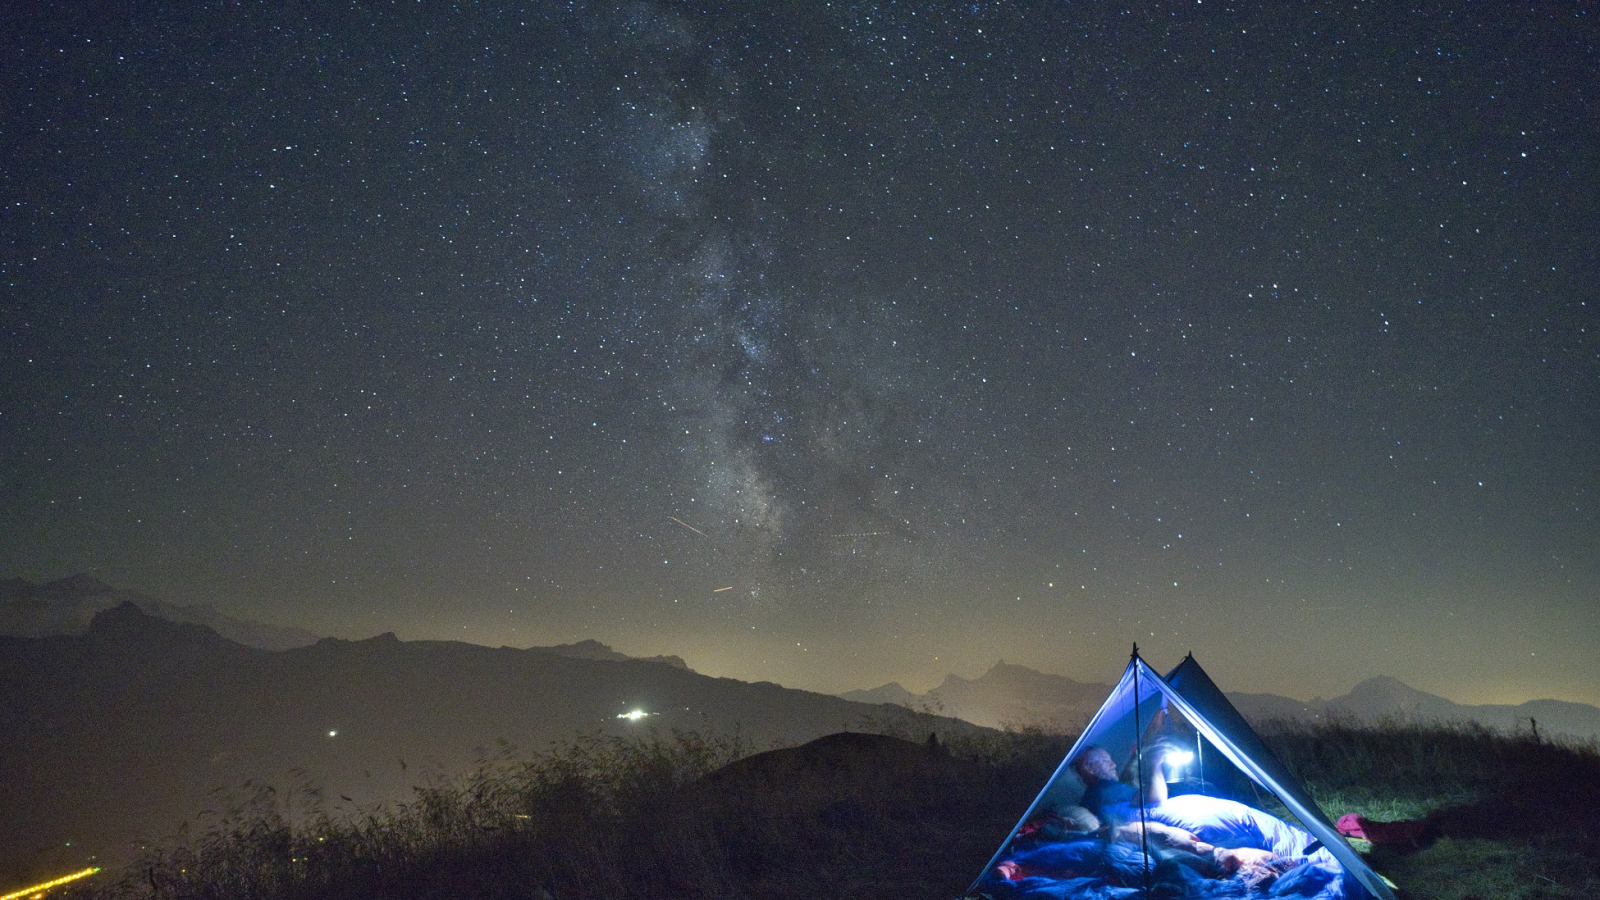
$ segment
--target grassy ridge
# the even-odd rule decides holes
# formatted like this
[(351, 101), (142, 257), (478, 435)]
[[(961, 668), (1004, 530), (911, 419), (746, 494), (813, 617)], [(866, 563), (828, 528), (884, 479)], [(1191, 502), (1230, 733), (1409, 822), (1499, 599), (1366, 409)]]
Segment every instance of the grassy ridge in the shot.
[[(504, 750), (459, 782), (426, 785), (408, 805), (336, 818), (324, 814), (316, 791), (254, 788), (208, 826), (146, 856), (118, 880), (70, 890), (73, 897), (196, 898), (435, 898), (686, 898), (955, 897), (972, 879), (1070, 746), (1069, 737), (1024, 731), (919, 743), (871, 735), (836, 735), (800, 748), (760, 753), (740, 740), (678, 733), (640, 742), (596, 737), (529, 759)], [(1272, 727), (1262, 735), (1330, 814), (1357, 811), (1373, 819), (1424, 818), (1433, 834), (1418, 847), (1373, 852), (1373, 865), (1415, 898), (1600, 897), (1600, 756), (1593, 747), (1565, 746), (1473, 728), (1407, 725), (1363, 727), (1337, 723)]]
[(1313, 725), (1275, 723), (1263, 730), (1263, 738), (1305, 783), (1321, 807), (1333, 816), (1354, 811), (1378, 821), (1423, 820), (1429, 835), (1414, 848), (1378, 848), (1368, 860), (1412, 898), (1600, 898), (1600, 752), (1594, 744), (1552, 743), (1530, 733), (1508, 735), (1476, 725), (1419, 725), (1398, 720), (1367, 726), (1335, 721)]

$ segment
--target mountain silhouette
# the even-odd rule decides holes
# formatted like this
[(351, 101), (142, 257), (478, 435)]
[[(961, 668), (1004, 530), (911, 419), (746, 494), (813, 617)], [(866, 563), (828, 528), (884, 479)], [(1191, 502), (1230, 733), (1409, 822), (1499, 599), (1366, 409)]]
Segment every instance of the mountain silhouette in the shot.
[(275, 785), (286, 798), (298, 787), (316, 787), (329, 814), (407, 800), (425, 777), (457, 777), (509, 745), (532, 753), (586, 734), (639, 735), (677, 728), (738, 735), (758, 746), (798, 743), (874, 721), (914, 733), (967, 725), (943, 722), (896, 707), (867, 706), (820, 694), (701, 675), (666, 661), (585, 658), (555, 649), (492, 648), (456, 642), (398, 640), (392, 633), (356, 642), (330, 638), (286, 651), (267, 651), (228, 640), (205, 626), (156, 618), (129, 601), (98, 613), (84, 633), (34, 638), (0, 637), (0, 781), (0, 880), (19, 883), (61, 868), (128, 861), (142, 839), (163, 839), (206, 810), (223, 811), (233, 790), (250, 781)]
[(879, 704), (895, 704), (911, 707), (918, 697), (897, 682), (891, 682), (885, 685), (873, 689), (849, 691), (839, 694), (842, 698), (857, 702)]
[(169, 603), (139, 592), (119, 589), (85, 574), (78, 574), (36, 585), (24, 579), (13, 578), (0, 581), (0, 635), (31, 637), (83, 633), (96, 614), (122, 603), (131, 602), (145, 613), (172, 621), (203, 625), (238, 643), (270, 650), (285, 650), (314, 643), (319, 636), (303, 629), (269, 624), (227, 615), (208, 605), (185, 605)]
[(939, 686), (921, 695), (911, 693), (897, 683), (840, 695), (854, 700), (892, 704), (954, 717), (985, 727), (1039, 727), (1060, 731), (1074, 731), (1081, 728), (1105, 700), (1111, 689), (1109, 684), (1078, 682), (1062, 676), (1042, 673), (1027, 667), (1009, 664), (1001, 660), (977, 679), (967, 679), (950, 673)]
[[(1555, 700), (1536, 700), (1517, 705), (1464, 705), (1416, 689), (1391, 676), (1375, 676), (1358, 683), (1348, 694), (1332, 699), (1303, 701), (1275, 694), (1230, 692), (1226, 695), (1245, 717), (1258, 723), (1274, 720), (1311, 720), (1329, 716), (1361, 722), (1385, 720), (1420, 723), (1475, 723), (1508, 732), (1527, 732), (1536, 727), (1542, 736), (1587, 740), (1600, 739), (1600, 707)], [(923, 694), (914, 694), (896, 683), (840, 696), (865, 702), (889, 703), (917, 710), (933, 711), (987, 727), (1034, 725), (1070, 731), (1080, 728), (1104, 701), (1110, 690), (1109, 684), (1084, 683), (1001, 661), (976, 680), (949, 675), (940, 685)]]
[(606, 644), (591, 639), (587, 639), (575, 643), (534, 648), (558, 655), (576, 658), (618, 661), (637, 659), (660, 662), (680, 668), (688, 669), (687, 663), (681, 658), (675, 655), (668, 655), (649, 657), (631, 657), (616, 651)]

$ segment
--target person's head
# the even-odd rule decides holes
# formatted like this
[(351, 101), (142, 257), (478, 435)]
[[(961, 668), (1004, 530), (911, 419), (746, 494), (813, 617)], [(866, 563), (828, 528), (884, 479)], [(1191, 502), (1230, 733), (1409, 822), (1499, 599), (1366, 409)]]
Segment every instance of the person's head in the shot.
[(1107, 750), (1098, 746), (1089, 746), (1071, 764), (1082, 782), (1087, 785), (1102, 781), (1114, 781), (1118, 779), (1118, 768)]

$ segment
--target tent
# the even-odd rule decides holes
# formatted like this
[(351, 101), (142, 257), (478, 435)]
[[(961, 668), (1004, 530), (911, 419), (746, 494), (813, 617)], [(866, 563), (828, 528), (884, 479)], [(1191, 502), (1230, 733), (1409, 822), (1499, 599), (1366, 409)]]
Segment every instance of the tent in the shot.
[[(1087, 747), (1100, 746), (1117, 755), (1121, 752), (1138, 753), (1147, 728), (1159, 712), (1175, 713), (1194, 730), (1192, 774), (1173, 787), (1174, 794), (1195, 793), (1215, 797), (1259, 789), (1272, 793), (1299, 821), (1299, 826), (1314, 839), (1303, 852), (1325, 847), (1329, 868), (1342, 867), (1345, 884), (1352, 878), (1360, 886), (1336, 895), (1355, 900), (1365, 892), (1380, 900), (1395, 900), (1392, 890), (1349, 845), (1299, 782), (1268, 748), (1191, 655), (1165, 677), (1158, 676), (1141, 658), (1135, 645), (1128, 667), (1058, 768), (967, 892), (968, 896), (986, 896), (985, 883), (1027, 825), (1054, 808), (1075, 804), (1082, 785), (1069, 765)], [(1140, 873), (1150, 871), (1150, 848), (1146, 845), (1124, 851), (1141, 853)], [(1111, 893), (1089, 893), (1097, 898)]]

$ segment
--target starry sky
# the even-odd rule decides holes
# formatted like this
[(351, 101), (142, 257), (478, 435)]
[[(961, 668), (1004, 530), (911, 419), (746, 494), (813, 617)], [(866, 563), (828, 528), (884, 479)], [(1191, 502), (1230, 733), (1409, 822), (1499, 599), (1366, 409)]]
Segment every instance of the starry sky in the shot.
[(380, 633), (524, 646), (596, 638), (632, 654), (677, 653), (705, 673), (835, 692), (898, 680), (916, 691), (1004, 660), (1084, 680), (1113, 681), (1134, 642), (1159, 670), (1191, 651), (1227, 689), (1331, 697), (1378, 673), (1462, 702), (1600, 701), (1600, 117), (1600, 32), (1589, 4), (1104, 2), (573, 2), (6, 4), (0, 36), (0, 576), (45, 580), (83, 571), (122, 587), (350, 638)]

